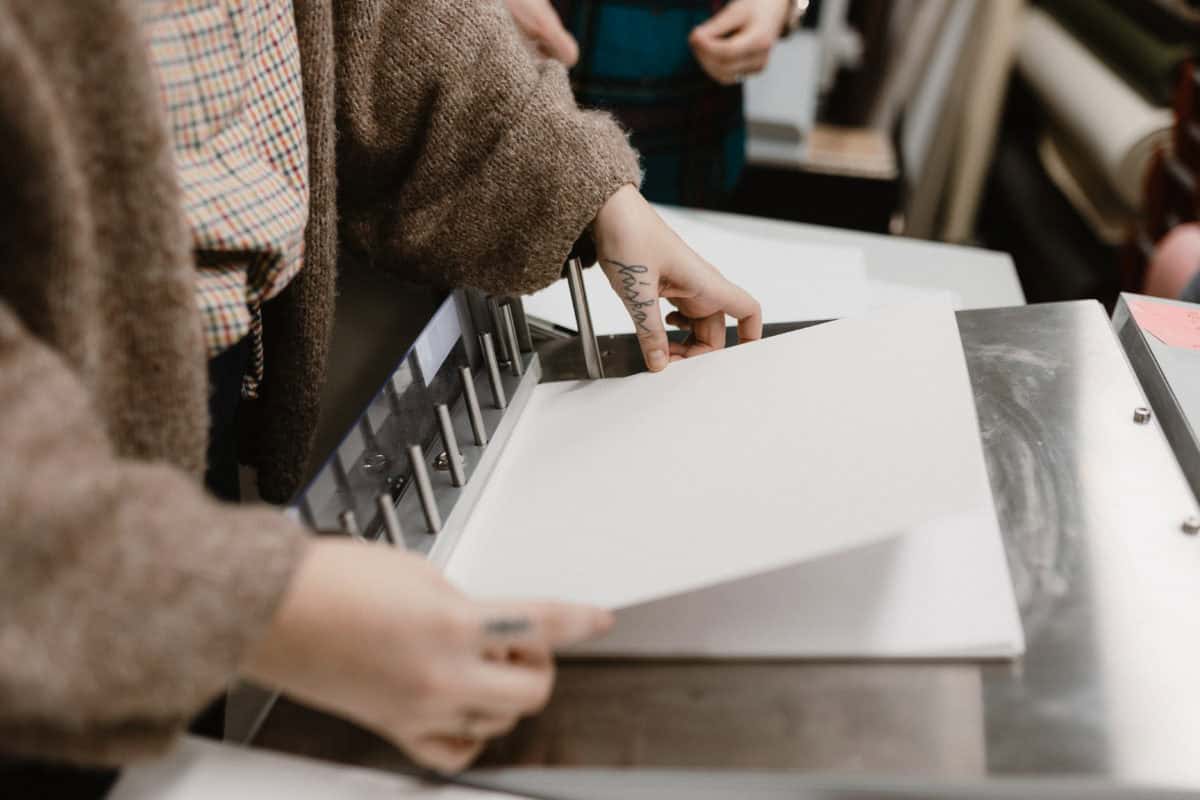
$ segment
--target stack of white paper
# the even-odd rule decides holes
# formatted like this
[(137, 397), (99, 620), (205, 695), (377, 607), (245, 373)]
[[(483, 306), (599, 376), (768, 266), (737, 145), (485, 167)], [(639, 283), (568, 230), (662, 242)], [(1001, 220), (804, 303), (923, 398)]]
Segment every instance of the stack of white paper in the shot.
[(655, 655), (930, 657), (1012, 655), (1023, 650), (1022, 636), (988, 485), (969, 382), (952, 311), (919, 308), (823, 325), (676, 364), (660, 374), (539, 386), (446, 567), (449, 578), (471, 594), (492, 597), (539, 597), (590, 603), (621, 610), (616, 631), (586, 652)]

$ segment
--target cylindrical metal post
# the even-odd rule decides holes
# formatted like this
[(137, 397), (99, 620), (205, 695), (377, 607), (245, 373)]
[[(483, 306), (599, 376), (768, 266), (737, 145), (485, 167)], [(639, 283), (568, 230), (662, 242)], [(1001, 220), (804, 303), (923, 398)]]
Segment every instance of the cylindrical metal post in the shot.
[(498, 300), (494, 297), (488, 296), (487, 303), (492, 322), (496, 341), (494, 342), (498, 358), (500, 362), (507, 363), (510, 359), (510, 354), (505, 336), (503, 332), (503, 322), (500, 304)]
[(519, 379), (523, 374), (522, 357), (513, 317), (512, 310), (508, 305), (503, 305), (501, 309), (504, 336), (510, 355), (510, 369), (512, 374)]
[(349, 509), (341, 512), (338, 516), (338, 520), (342, 531), (348, 535), (355, 538), (361, 538), (362, 534), (354, 511)]
[(496, 409), (504, 410), (508, 404), (500, 373), (495, 350), (491, 334), (486, 332), (481, 335), (481, 339), (487, 371)]
[(384, 535), (389, 544), (395, 546), (403, 543), (403, 533), (395, 507), (395, 502), (390, 493), (384, 492), (377, 496), (376, 501), (384, 525), (383, 529)]
[(414, 481), (417, 487), (418, 497), (426, 522), (428, 533), (435, 534), (440, 531), (442, 524), (440, 513), (437, 506), (429, 473), (421, 445), (411, 445), (407, 448)]
[(588, 378), (595, 379), (604, 377), (603, 365), (590, 314), (582, 272), (582, 261), (577, 258), (570, 258), (567, 263), (567, 277), (583, 351)]
[(446, 404), (437, 404), (436, 410), (444, 446), (448, 461), (452, 484), (456, 487), (461, 487), (465, 485), (466, 481), (464, 465), (453, 426), (453, 422)]
[(488, 436), (470, 367), (465, 366), (460, 368), (460, 374), (463, 385), (464, 398), (476, 445), (482, 447), (487, 444)]

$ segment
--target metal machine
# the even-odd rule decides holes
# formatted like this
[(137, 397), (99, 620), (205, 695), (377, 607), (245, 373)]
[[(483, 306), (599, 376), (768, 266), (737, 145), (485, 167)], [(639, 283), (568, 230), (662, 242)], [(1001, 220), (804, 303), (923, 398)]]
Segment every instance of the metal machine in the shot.
[[(489, 751), (490, 764), (742, 768), (918, 775), (948, 778), (1069, 775), (1200, 788), (1200, 694), (1194, 677), (1200, 658), (1200, 537), (1197, 522), (1197, 352), (1167, 352), (1137, 328), (1121, 305), (1111, 323), (1097, 302), (1078, 302), (958, 312), (958, 322), (979, 416), (980, 432), (1028, 644), (1027, 654), (1016, 663), (837, 663), (803, 662), (613, 663), (565, 662), (550, 708)], [(581, 338), (545, 338), (534, 347), (519, 306), (456, 293), (439, 312), (291, 511), (313, 527), (395, 542), (439, 560), (449, 549), (536, 381), (629, 374), (642, 369), (635, 337), (593, 337), (576, 265), (571, 266)], [(392, 769), (401, 762), (397, 752), (322, 715), (285, 707), (263, 720), (263, 697), (232, 709), (230, 735), (271, 746)], [(768, 334), (800, 327), (776, 324)]]

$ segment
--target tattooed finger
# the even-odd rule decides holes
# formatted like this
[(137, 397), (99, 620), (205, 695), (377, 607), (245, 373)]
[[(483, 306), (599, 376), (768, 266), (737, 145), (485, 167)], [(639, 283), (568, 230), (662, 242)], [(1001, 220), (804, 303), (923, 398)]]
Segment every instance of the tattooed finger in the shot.
[(497, 617), (483, 621), (483, 631), (486, 636), (493, 637), (511, 637), (518, 636), (528, 633), (533, 627), (532, 620), (526, 617)]

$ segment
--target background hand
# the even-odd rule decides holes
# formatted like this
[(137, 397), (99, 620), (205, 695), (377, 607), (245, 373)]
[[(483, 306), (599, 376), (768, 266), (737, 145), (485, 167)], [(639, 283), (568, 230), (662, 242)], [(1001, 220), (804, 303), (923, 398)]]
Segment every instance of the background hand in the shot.
[(733, 0), (710, 19), (693, 30), (689, 37), (689, 42), (695, 55), (705, 72), (717, 82), (727, 85), (738, 82), (746, 76), (758, 73), (766, 67), (771, 49), (782, 33), (789, 7), (789, 0)]
[(534, 43), (541, 55), (561, 62), (569, 67), (575, 65), (579, 56), (579, 49), (575, 40), (563, 25), (555, 8), (551, 5), (550, 0), (505, 0), (508, 9), (521, 32)]
[[(762, 337), (761, 309), (756, 299), (724, 278), (719, 271), (689, 248), (662, 220), (634, 187), (625, 186), (612, 196), (597, 215), (593, 229), (599, 261), (615, 292), (620, 296), (634, 322), (646, 365), (651, 371), (660, 371), (672, 360), (703, 354), (725, 346), (727, 314), (737, 319), (740, 342)], [(679, 310), (668, 316), (668, 321), (692, 332), (685, 343), (668, 343), (658, 298), (665, 298)]]
[(425, 559), (378, 545), (333, 538), (314, 540), (265, 636), (248, 655), (243, 671), (251, 679), (279, 689), (301, 701), (347, 717), (387, 737), (422, 765), (449, 772), (463, 768), (478, 754), (487, 739), (507, 731), (522, 717), (543, 708), (553, 686), (553, 650), (601, 633), (613, 624), (611, 614), (596, 609), (553, 603), (476, 603), (455, 589)]

